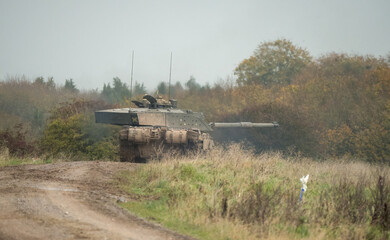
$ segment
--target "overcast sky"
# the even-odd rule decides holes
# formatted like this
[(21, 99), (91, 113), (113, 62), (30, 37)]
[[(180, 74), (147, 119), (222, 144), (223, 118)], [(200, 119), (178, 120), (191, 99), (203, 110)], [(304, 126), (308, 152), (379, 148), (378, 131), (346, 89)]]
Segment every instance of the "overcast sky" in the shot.
[(137, 1), (125, 0), (65, 0), (61, 1), (49, 0), (0, 0), (0, 81), (10, 76), (25, 76), (31, 79), (40, 76), (46, 77), (53, 76), (57, 84), (63, 84), (66, 79), (72, 78), (79, 89), (102, 89), (103, 83), (111, 82), (113, 77), (118, 77), (130, 85), (131, 53), (135, 51), (134, 68), (134, 80), (145, 84), (148, 90), (153, 90), (159, 81), (169, 81), (169, 54), (173, 51), (172, 83), (178, 81), (184, 83), (193, 75), (199, 83), (212, 83), (232, 75), (235, 67), (244, 59), (249, 57), (261, 42), (285, 38), (290, 40), (296, 45), (305, 48), (315, 57), (331, 52), (382, 56), (386, 56), (390, 51), (390, 0), (365, 1), (353, 0), (344, 1), (338, 0), (296, 0), (276, 1), (244, 0), (236, 1), (220, 0), (216, 1), (206, 0), (166, 0), (162, 1), (142, 0)]

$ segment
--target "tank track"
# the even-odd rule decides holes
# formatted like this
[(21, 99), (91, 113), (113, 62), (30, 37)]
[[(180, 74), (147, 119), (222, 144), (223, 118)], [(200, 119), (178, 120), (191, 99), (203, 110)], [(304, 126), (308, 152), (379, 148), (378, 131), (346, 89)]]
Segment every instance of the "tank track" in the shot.
[(213, 141), (208, 133), (202, 133), (196, 130), (169, 130), (165, 128), (139, 127), (124, 127), (120, 132), (120, 161), (124, 162), (145, 163), (149, 159), (154, 157), (157, 158), (163, 153), (169, 151), (175, 151), (183, 154), (189, 151), (201, 151), (210, 149), (214, 146)]

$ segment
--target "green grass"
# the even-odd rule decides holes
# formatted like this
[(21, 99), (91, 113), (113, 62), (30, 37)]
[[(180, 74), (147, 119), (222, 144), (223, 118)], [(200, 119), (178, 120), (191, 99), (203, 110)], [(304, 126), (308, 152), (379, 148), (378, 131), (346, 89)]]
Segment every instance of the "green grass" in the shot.
[(155, 200), (151, 201), (146, 201), (142, 202), (132, 201), (125, 203), (119, 204), (128, 210), (138, 216), (146, 219), (153, 222), (159, 223), (172, 230), (180, 233), (202, 239), (214, 239), (214, 231), (209, 230), (204, 227), (200, 225), (191, 224), (176, 217), (172, 214), (170, 214), (170, 210), (164, 200)]
[[(300, 157), (287, 157), (277, 153), (267, 153), (256, 155), (249, 151), (244, 150), (238, 145), (232, 145), (227, 149), (217, 148), (206, 154), (183, 157), (166, 157), (162, 160), (139, 166), (138, 170), (132, 173), (124, 172), (118, 177), (118, 182), (122, 188), (137, 199), (120, 205), (139, 216), (158, 223), (175, 231), (201, 239), (318, 239), (361, 238), (380, 239), (389, 235), (389, 229), (385, 227), (386, 220), (378, 225), (372, 223), (372, 210), (375, 204), (373, 193), (377, 192), (378, 175), (390, 176), (389, 166), (375, 166), (359, 162), (341, 161), (332, 161), (318, 162)], [(307, 191), (301, 204), (298, 203), (301, 185), (299, 179), (305, 174), (310, 174)], [(383, 194), (385, 201), (390, 202), (390, 191)], [(385, 185), (390, 185), (387, 178)]]
[(7, 157), (0, 156), (0, 167), (8, 166), (12, 166), (28, 164), (44, 164), (51, 163), (54, 161), (51, 159), (46, 159), (27, 157), (22, 158), (16, 157), (11, 157), (7, 156)]

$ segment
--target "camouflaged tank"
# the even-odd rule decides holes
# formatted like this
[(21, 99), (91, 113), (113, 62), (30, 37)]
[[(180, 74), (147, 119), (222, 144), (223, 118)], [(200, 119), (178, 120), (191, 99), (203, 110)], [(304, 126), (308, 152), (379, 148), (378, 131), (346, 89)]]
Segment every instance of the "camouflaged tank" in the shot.
[(95, 112), (95, 117), (96, 123), (104, 123), (124, 126), (120, 132), (120, 160), (131, 162), (145, 162), (147, 159), (157, 155), (162, 150), (173, 149), (179, 149), (183, 151), (190, 150), (206, 150), (211, 149), (214, 145), (213, 141), (209, 133), (216, 128), (253, 128), (278, 127), (278, 123), (254, 123), (248, 122), (226, 123), (206, 123), (203, 113), (187, 110), (182, 110), (177, 108), (177, 101), (172, 99), (167, 101), (159, 97), (155, 98), (149, 95), (145, 95), (141, 101), (131, 101), (139, 108), (128, 108), (101, 110)]

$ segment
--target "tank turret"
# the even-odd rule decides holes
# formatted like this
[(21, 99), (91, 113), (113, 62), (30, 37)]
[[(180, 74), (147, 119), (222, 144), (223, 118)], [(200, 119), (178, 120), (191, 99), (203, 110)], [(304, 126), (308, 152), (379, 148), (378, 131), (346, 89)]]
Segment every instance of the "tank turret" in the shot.
[(279, 127), (278, 123), (254, 123), (248, 122), (226, 123), (207, 123), (203, 114), (199, 112), (194, 112), (177, 108), (177, 101), (172, 99), (167, 101), (159, 97), (155, 98), (150, 95), (145, 95), (141, 101), (131, 101), (139, 108), (128, 108), (101, 110), (95, 112), (95, 117), (96, 123), (104, 123), (124, 126), (120, 132), (120, 161), (144, 162), (149, 158), (156, 154), (156, 149), (160, 149), (165, 150), (173, 148), (179, 149), (183, 151), (190, 150), (206, 150), (211, 149), (214, 145), (213, 141), (209, 133), (217, 128), (254, 128)]

